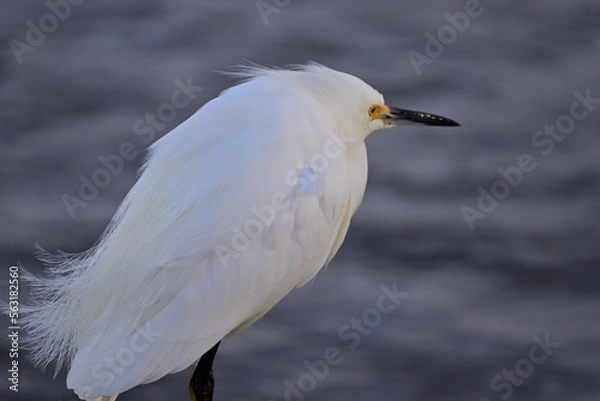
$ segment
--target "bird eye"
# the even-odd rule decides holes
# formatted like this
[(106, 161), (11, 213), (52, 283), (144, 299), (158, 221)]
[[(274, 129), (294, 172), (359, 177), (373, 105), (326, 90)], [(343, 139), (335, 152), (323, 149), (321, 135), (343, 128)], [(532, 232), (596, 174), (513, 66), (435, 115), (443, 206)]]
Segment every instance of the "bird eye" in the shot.
[(376, 114), (379, 108), (378, 106), (374, 105), (369, 110), (369, 116), (374, 117), (376, 117)]

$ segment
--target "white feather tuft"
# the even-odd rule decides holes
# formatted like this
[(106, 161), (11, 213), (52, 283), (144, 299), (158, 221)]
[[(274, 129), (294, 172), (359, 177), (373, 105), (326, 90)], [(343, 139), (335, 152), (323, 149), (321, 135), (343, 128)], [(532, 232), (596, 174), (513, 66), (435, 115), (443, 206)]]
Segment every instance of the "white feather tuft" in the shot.
[(81, 254), (71, 254), (60, 252), (54, 255), (44, 251), (38, 244), (38, 259), (46, 265), (47, 277), (38, 277), (23, 269), (20, 277), (28, 284), (31, 289), (32, 304), (20, 306), (21, 321), (28, 334), (23, 344), (25, 348), (31, 350), (31, 358), (34, 364), (44, 370), (51, 361), (56, 361), (55, 376), (65, 363), (70, 362), (76, 350), (76, 339), (78, 323), (80, 319), (81, 293), (85, 290), (90, 268), (95, 262), (96, 247)]

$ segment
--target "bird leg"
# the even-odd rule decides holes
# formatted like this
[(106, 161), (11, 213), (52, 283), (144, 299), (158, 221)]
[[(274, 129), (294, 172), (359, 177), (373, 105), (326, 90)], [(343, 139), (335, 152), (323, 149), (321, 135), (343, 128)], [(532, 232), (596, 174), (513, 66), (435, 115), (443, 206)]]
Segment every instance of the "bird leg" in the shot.
[(189, 389), (191, 401), (212, 401), (212, 398), (214, 386), (214, 378), (212, 370), (212, 364), (216, 354), (220, 342), (215, 345), (201, 357), (189, 382)]

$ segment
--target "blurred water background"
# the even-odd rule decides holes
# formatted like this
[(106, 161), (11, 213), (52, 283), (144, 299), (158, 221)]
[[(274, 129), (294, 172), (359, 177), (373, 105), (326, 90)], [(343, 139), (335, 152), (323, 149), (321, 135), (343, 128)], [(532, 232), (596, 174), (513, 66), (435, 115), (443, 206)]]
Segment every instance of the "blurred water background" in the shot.
[[(578, 95), (600, 98), (600, 4), (596, 1), (486, 1), (475, 7), (471, 1), (274, 1), (109, 0), (73, 5), (64, 20), (43, 17), (51, 10), (43, 1), (2, 2), (0, 6), (0, 242), (1, 280), (8, 280), (8, 267), (17, 262), (38, 273), (42, 268), (33, 255), (36, 242), (48, 250), (83, 251), (94, 243), (135, 179), (147, 145), (134, 129), (136, 122), (170, 100), (179, 83), (203, 87), (154, 132), (158, 139), (234, 81), (216, 72), (247, 60), (271, 67), (312, 60), (357, 75), (384, 93), (388, 104), (445, 115), (462, 123), (462, 129), (404, 127), (369, 136), (370, 179), (366, 195), (338, 257), (310, 285), (295, 291), (253, 327), (223, 343), (215, 363), (216, 400), (399, 400), (406, 401), (559, 400), (596, 401), (600, 399), (600, 241), (600, 136), (600, 103), (587, 104), (592, 110), (579, 121), (567, 118)], [(19, 393), (8, 390), (9, 340), (0, 340), (0, 400), (74, 400), (76, 396), (65, 388), (65, 376), (36, 371), (21, 352)], [(117, 154), (127, 141), (137, 154), (87, 203), (70, 214), (63, 201), (65, 193), (77, 198), (81, 181), (103, 167), (99, 158)], [(522, 154), (531, 155), (521, 181), (497, 205), (467, 224), (462, 207), (476, 208), (481, 191), (505, 190), (499, 170), (517, 165)], [(124, 393), (118, 400), (186, 400), (189, 370)], [(392, 312), (370, 321), (372, 329), (347, 329), (350, 322), (376, 306), (383, 285), (408, 294)], [(320, 377), (309, 379), (310, 368), (331, 346), (340, 350), (342, 361)], [(29, 35), (36, 45), (27, 44), (28, 21), (48, 29), (44, 39)], [(558, 122), (568, 135), (535, 133)], [(442, 47), (428, 44), (427, 34), (443, 37)], [(537, 348), (535, 339), (549, 338), (554, 348)], [(470, 11), (468, 23), (455, 13)], [(21, 302), (27, 299), (27, 288), (21, 287)], [(0, 298), (8, 298), (4, 281)], [(587, 109), (575, 106), (580, 115)]]

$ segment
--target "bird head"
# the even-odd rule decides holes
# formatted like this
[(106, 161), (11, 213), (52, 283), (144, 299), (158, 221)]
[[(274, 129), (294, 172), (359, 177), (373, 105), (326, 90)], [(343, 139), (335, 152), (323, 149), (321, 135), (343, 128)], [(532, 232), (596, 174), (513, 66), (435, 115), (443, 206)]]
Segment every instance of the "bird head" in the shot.
[(280, 79), (292, 84), (309, 94), (317, 105), (313, 109), (328, 116), (335, 126), (335, 130), (344, 142), (362, 141), (371, 133), (377, 130), (403, 125), (460, 126), (456, 122), (448, 118), (424, 112), (389, 106), (385, 103), (383, 95), (362, 80), (352, 75), (334, 70), (317, 63), (310, 63), (306, 65), (296, 65), (289, 69), (271, 69), (258, 66), (241, 66), (228, 74), (247, 80), (263, 77), (268, 77)]
[(337, 123), (346, 140), (363, 139), (374, 131), (404, 125), (457, 126), (461, 125), (448, 118), (424, 112), (389, 106), (385, 103), (383, 95), (362, 80), (352, 75), (337, 71), (318, 64), (311, 64), (301, 67), (297, 77), (322, 105)]

